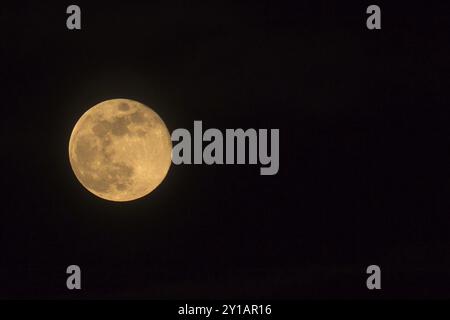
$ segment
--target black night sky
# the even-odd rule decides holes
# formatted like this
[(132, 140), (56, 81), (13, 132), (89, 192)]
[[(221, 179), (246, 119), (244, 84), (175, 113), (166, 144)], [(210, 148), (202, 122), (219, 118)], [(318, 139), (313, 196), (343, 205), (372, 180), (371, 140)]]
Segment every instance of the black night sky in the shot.
[[(2, 104), (1, 125), (3, 174), (0, 228), (0, 298), (148, 298), (152, 299), (223, 298), (450, 298), (450, 81), (449, 2), (381, 4), (382, 30), (367, 30), (365, 10), (371, 2), (294, 1), (215, 2), (173, 1), (78, 3), (82, 11), (82, 31), (69, 31), (66, 27), (66, 7), (72, 3), (47, 4), (41, 1), (2, 5), (0, 16), (0, 53)], [(259, 165), (173, 165), (163, 183), (147, 197), (127, 203), (107, 202), (87, 192), (73, 175), (67, 152), (71, 130), (80, 116), (99, 101), (121, 97), (137, 100), (153, 107), (171, 131), (179, 127), (193, 131), (193, 120), (203, 120), (203, 128), (280, 128), (280, 171), (274, 176), (259, 176)], [(382, 290), (377, 292), (366, 290), (366, 266), (377, 263), (382, 269)], [(82, 291), (66, 290), (66, 268), (73, 263), (82, 268)]]

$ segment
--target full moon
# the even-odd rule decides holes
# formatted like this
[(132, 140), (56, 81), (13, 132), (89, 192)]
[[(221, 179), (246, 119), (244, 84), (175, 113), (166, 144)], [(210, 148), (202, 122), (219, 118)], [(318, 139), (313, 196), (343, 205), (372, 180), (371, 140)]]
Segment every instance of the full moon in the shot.
[(171, 164), (172, 143), (168, 129), (156, 112), (139, 102), (127, 99), (113, 99), (99, 103), (85, 112), (75, 125), (72, 131), (69, 143), (69, 157), (71, 166), (79, 182), (90, 192), (103, 199), (114, 201), (131, 201), (142, 197), (153, 191), (164, 179)]

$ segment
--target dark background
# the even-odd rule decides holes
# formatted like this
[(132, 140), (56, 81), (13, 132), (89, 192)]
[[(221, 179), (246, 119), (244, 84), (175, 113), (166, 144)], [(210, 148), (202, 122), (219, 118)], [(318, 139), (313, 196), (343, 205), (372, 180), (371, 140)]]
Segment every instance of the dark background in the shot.
[[(366, 27), (366, 8), (373, 2), (299, 1), (215, 2), (172, 1), (154, 2), (76, 2), (82, 9), (82, 31), (66, 30), (66, 7), (73, 3), (47, 4), (39, 2), (0, 6), (0, 64), (1, 68), (2, 205), (0, 224), (0, 298), (290, 298), (450, 298), (450, 194), (449, 23), (450, 4), (445, 2), (407, 1), (387, 4), (379, 2), (382, 12), (382, 30), (369, 31)], [(112, 203), (96, 197), (82, 187), (71, 170), (67, 152), (70, 133), (78, 118), (90, 107), (103, 100), (120, 97), (134, 99), (153, 107), (171, 130), (184, 127), (192, 131), (194, 120), (203, 120), (203, 128), (280, 128), (280, 170), (276, 176), (259, 176), (259, 165), (173, 165), (163, 183), (150, 196), (128, 203)], [(382, 268), (382, 291), (366, 290), (366, 266), (377, 263)], [(82, 291), (66, 290), (66, 268), (73, 263), (82, 268)]]

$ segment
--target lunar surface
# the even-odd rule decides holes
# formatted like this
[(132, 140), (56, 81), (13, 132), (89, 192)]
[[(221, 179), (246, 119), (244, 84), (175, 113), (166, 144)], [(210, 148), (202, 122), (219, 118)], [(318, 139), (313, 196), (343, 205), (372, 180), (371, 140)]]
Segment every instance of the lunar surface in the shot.
[(77, 178), (86, 189), (101, 198), (113, 201), (128, 201), (143, 197), (155, 189), (164, 179), (169, 169), (171, 162), (172, 145), (169, 131), (160, 117), (150, 108), (136, 101), (125, 99), (113, 99), (99, 103), (83, 114), (74, 127), (69, 141), (69, 157), (71, 166)]

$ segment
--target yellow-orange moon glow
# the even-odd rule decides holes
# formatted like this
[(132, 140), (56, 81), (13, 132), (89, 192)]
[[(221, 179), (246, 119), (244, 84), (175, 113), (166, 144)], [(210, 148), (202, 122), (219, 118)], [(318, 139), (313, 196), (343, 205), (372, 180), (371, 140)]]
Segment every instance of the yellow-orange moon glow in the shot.
[(127, 99), (112, 99), (97, 104), (84, 113), (73, 128), (69, 144), (69, 157), (71, 166), (77, 178), (86, 189), (101, 198), (113, 201), (128, 201), (143, 197), (153, 191), (164, 179), (171, 164), (172, 145), (169, 131), (160, 117), (153, 110), (139, 102)]

